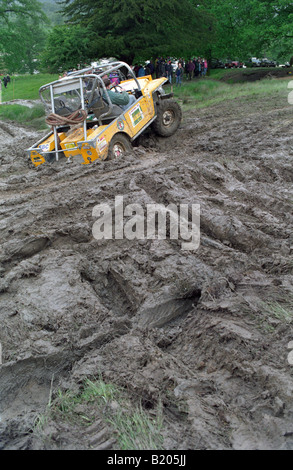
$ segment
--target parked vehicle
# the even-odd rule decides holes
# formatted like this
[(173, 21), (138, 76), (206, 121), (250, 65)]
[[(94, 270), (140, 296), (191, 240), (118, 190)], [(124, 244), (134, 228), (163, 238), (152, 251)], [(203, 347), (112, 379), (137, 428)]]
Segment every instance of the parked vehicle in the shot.
[(276, 67), (277, 63), (273, 60), (267, 59), (268, 58), (265, 58), (261, 59), (261, 61), (260, 66), (263, 67)]
[(261, 60), (255, 57), (251, 57), (253, 58), (249, 59), (249, 65), (252, 67), (260, 67), (261, 65)]
[(226, 61), (225, 66), (225, 68), (241, 68), (243, 67), (243, 63), (237, 60), (229, 60), (231, 61)]

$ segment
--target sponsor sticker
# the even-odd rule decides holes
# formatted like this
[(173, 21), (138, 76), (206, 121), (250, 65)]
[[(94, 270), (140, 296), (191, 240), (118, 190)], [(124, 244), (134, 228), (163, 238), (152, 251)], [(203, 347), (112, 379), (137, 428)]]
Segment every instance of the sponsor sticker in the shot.
[(97, 139), (97, 145), (100, 152), (102, 152), (105, 148), (108, 145), (106, 140), (104, 136), (102, 137)]
[(42, 144), (38, 147), (44, 151), (50, 150), (49, 149), (49, 144)]
[(131, 120), (134, 127), (144, 118), (142, 110), (140, 104), (136, 104), (138, 105), (136, 106), (131, 110), (130, 115)]
[(75, 146), (75, 144), (73, 143), (66, 143), (65, 146), (66, 149), (74, 148)]
[(123, 131), (124, 129), (124, 123), (122, 119), (119, 119), (117, 122), (117, 126), (120, 131)]

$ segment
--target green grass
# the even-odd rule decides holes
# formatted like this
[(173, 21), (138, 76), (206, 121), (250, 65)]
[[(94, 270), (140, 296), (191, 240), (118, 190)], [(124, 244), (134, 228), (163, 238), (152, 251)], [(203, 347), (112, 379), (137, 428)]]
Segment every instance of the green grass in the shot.
[(258, 318), (258, 325), (261, 329), (267, 333), (272, 333), (278, 325), (291, 325), (293, 321), (293, 297), (289, 296), (286, 300), (281, 302), (274, 300), (270, 300), (266, 302), (260, 302), (259, 306), (259, 310), (262, 314)]
[[(176, 99), (181, 102), (184, 112), (194, 108), (205, 108), (229, 100), (246, 97), (252, 97), (256, 99), (262, 96), (270, 96), (279, 94), (282, 101), (286, 102), (288, 94), (288, 82), (292, 77), (284, 80), (272, 79), (265, 79), (255, 82), (233, 83), (235, 84), (220, 80), (227, 74), (239, 73), (238, 70), (220, 70), (211, 70), (211, 76), (201, 79), (193, 79), (191, 82), (184, 80), (182, 88), (177, 88), (173, 84), (173, 91)], [(39, 99), (38, 91), (41, 86), (58, 78), (58, 75), (42, 74), (24, 75), (12, 77), (6, 89), (2, 85), (2, 103), (18, 99), (33, 100)], [(38, 106), (32, 109), (18, 105), (8, 105), (2, 104), (0, 107), (0, 119), (5, 120), (13, 120), (36, 129), (46, 129), (45, 118), (44, 111)], [(166, 87), (168, 91), (171, 87)]]
[(58, 390), (54, 397), (50, 397), (49, 403), (45, 414), (38, 416), (35, 425), (34, 431), (40, 436), (48, 421), (62, 422), (66, 422), (68, 426), (78, 426), (82, 433), (86, 433), (86, 427), (92, 424), (103, 416), (106, 424), (107, 423), (111, 426), (113, 433), (121, 450), (135, 450), (162, 449), (163, 438), (161, 433), (163, 424), (162, 407), (160, 404), (153, 410), (152, 416), (142, 407), (141, 403), (137, 404), (133, 404), (123, 389), (121, 389), (112, 384), (105, 383), (101, 378), (94, 380), (86, 379), (80, 391), (76, 392), (70, 390), (64, 391)]
[[(2, 84), (2, 98), (0, 108), (0, 119), (3, 120), (14, 121), (37, 130), (42, 130), (48, 128), (45, 122), (45, 114), (44, 105), (38, 104), (31, 108), (18, 104), (12, 104), (14, 100), (39, 100), (39, 88), (43, 85), (57, 79), (58, 75), (42, 74), (37, 74), (35, 75), (23, 75), (11, 77), (11, 81), (6, 88)], [(6, 102), (10, 102), (10, 104), (5, 104)]]
[(266, 79), (260, 81), (230, 84), (231, 83), (223, 82), (208, 77), (203, 79), (195, 79), (191, 81), (183, 81), (183, 85), (180, 87), (173, 86), (174, 96), (182, 102), (184, 111), (195, 107), (198, 108), (205, 108), (229, 100), (245, 97), (252, 97), (257, 98), (263, 96), (270, 96), (280, 94), (282, 100), (286, 103), (286, 98), (288, 95), (288, 80)]
[(39, 88), (43, 85), (55, 80), (58, 79), (58, 75), (44, 74), (37, 74), (33, 75), (26, 75), (12, 76), (11, 81), (6, 88), (2, 84), (2, 103), (16, 99), (34, 100), (39, 99)]
[(277, 302), (268, 302), (266, 305), (264, 302), (264, 307), (269, 315), (283, 323), (291, 323), (293, 319), (293, 305), (291, 304), (284, 306)]
[(163, 423), (162, 412), (162, 407), (158, 406), (155, 417), (151, 419), (142, 407), (141, 405), (137, 405), (129, 414), (125, 409), (121, 408), (109, 421), (116, 430), (117, 434), (117, 440), (122, 451), (123, 450), (157, 450), (162, 449), (163, 439), (161, 432)]
[(9, 105), (4, 105), (0, 106), (0, 120), (6, 120), (15, 121), (19, 123), (39, 130), (47, 128), (45, 121), (45, 111), (43, 105), (36, 105), (32, 107), (23, 106), (18, 104), (13, 104)]

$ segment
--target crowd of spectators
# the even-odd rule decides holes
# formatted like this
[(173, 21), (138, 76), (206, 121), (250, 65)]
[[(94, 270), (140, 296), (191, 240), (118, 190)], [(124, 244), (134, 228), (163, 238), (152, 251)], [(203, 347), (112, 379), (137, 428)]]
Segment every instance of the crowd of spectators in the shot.
[(167, 77), (171, 85), (175, 74), (176, 85), (181, 85), (185, 75), (186, 80), (191, 80), (195, 78), (205, 77), (208, 69), (208, 61), (204, 58), (198, 57), (187, 60), (180, 58), (177, 61), (171, 58), (157, 57), (154, 62), (151, 60), (144, 65), (135, 64), (133, 69), (137, 77), (141, 77), (147, 75), (152, 75), (154, 78)]
[[(177, 59), (158, 57), (154, 61), (150, 60), (143, 65), (137, 63), (132, 67), (136, 77), (141, 77), (150, 75), (154, 78), (166, 77), (169, 81), (172, 85), (175, 77), (176, 85), (181, 86), (183, 79), (190, 80), (197, 78), (205, 77), (208, 69), (208, 61), (204, 58), (198, 57), (186, 60), (181, 58)], [(61, 78), (71, 74), (76, 68), (59, 76)]]

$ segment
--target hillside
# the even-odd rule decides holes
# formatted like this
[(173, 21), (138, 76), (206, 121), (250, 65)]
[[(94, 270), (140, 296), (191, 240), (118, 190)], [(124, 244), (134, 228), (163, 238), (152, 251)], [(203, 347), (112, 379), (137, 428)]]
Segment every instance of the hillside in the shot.
[(59, 11), (62, 7), (58, 4), (58, 0), (37, 0), (43, 5), (43, 9), (45, 13), (52, 23), (54, 25), (62, 24), (63, 23), (63, 19)]

